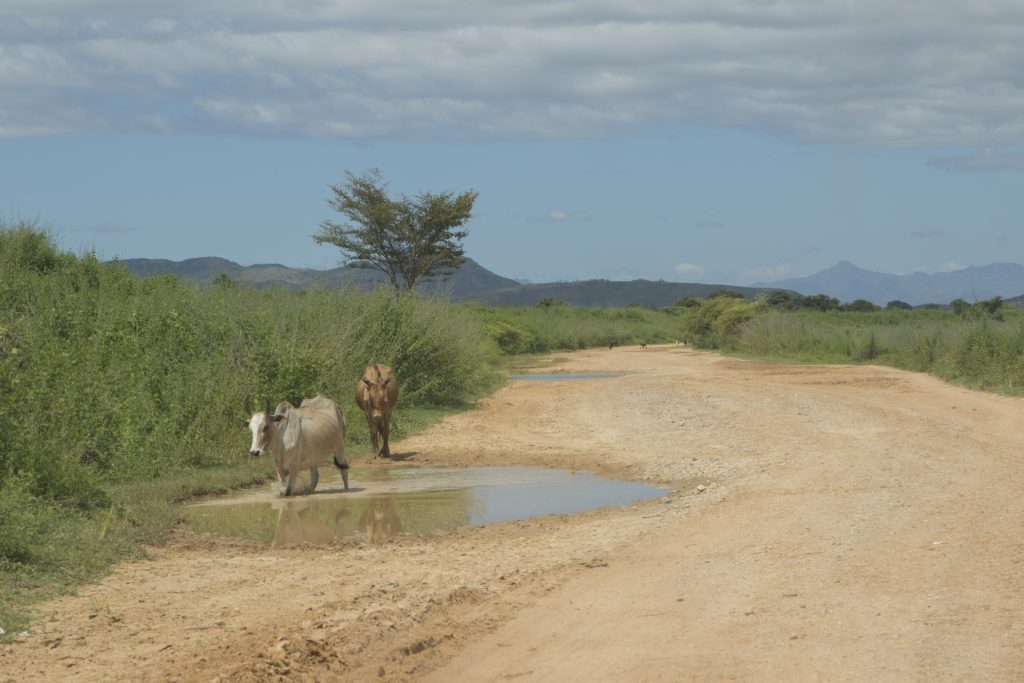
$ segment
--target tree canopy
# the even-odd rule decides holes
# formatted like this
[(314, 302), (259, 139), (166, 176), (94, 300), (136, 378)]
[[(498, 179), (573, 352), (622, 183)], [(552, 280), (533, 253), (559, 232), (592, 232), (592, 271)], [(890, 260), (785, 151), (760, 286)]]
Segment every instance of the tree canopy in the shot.
[(478, 194), (472, 190), (458, 194), (451, 192), (418, 194), (414, 197), (402, 196), (396, 199), (391, 197), (379, 170), (373, 169), (359, 177), (346, 170), (347, 184), (330, 186), (334, 196), (327, 203), (345, 218), (344, 222), (323, 221), (313, 239), (319, 244), (329, 243), (339, 247), (349, 266), (377, 270), (383, 273), (395, 290), (412, 289), (420, 278), (449, 275), (466, 261), (461, 242), (469, 233), (463, 227), (471, 217), (473, 205)]

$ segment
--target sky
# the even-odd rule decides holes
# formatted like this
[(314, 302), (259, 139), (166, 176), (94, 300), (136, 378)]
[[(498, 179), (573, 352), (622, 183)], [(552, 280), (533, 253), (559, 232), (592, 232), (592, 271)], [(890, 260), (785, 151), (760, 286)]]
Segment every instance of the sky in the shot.
[(845, 259), (869, 270), (900, 274), (1024, 260), (1024, 5), (1017, 0), (689, 0), (260, 0), (0, 0), (0, 222), (34, 221), (50, 227), (63, 247), (109, 258), (218, 256), (241, 262), (331, 269), (342, 261), (338, 248), (311, 240), (321, 221), (342, 218), (328, 207), (332, 186), (377, 167), (394, 195), (473, 190), (479, 193), (464, 245), (468, 256), (499, 275), (537, 282), (599, 278), (746, 284), (810, 275)]

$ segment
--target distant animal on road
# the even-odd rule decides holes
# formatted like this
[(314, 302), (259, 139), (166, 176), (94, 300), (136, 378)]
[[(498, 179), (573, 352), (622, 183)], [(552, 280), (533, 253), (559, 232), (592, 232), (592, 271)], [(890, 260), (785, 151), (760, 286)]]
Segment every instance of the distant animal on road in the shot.
[(310, 477), (309, 493), (316, 489), (318, 481), (318, 466), (332, 456), (334, 465), (340, 470), (345, 490), (349, 488), (348, 472), (349, 466), (345, 456), (346, 422), (334, 401), (321, 395), (312, 398), (304, 399), (298, 409), (285, 400), (278, 405), (274, 414), (270, 415), (270, 400), (265, 396), (260, 397), (264, 403), (263, 410), (255, 411), (250, 397), (245, 398), (245, 411), (251, 415), (245, 423), (253, 436), (250, 452), (251, 457), (258, 457), (268, 452), (273, 454), (282, 495), (289, 496), (299, 493), (298, 476), (300, 471), (308, 468)]
[(640, 343), (640, 347), (643, 349), (645, 349), (647, 348), (647, 344), (645, 341), (641, 341)]
[(373, 450), (378, 457), (391, 457), (389, 446), (389, 435), (391, 415), (398, 398), (399, 388), (397, 380), (390, 366), (376, 364), (366, 367), (363, 374), (356, 384), (355, 400), (366, 416)]

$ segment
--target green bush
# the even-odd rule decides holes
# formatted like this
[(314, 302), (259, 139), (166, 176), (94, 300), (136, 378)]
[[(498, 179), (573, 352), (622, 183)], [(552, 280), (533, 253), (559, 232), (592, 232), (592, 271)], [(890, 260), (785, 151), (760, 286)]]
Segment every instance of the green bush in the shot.
[(56, 514), (52, 505), (38, 499), (32, 492), (33, 486), (28, 476), (9, 477), (0, 484), (0, 563), (27, 563), (33, 559), (36, 538), (45, 534), (52, 525)]
[(510, 355), (528, 353), (532, 335), (503, 321), (493, 321), (487, 327), (487, 334), (498, 346), (503, 352)]
[(744, 324), (768, 309), (763, 301), (751, 302), (732, 296), (724, 295), (702, 300), (698, 306), (679, 309), (684, 335), (687, 341), (706, 348), (721, 348), (730, 346)]

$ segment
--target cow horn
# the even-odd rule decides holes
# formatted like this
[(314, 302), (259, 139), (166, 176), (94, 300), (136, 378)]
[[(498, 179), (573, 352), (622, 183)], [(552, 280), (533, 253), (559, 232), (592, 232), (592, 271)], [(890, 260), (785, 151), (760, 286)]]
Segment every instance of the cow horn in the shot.
[[(252, 404), (252, 399), (258, 395), (255, 394), (250, 394), (246, 396), (244, 403), (244, 408), (247, 414), (252, 414), (255, 410)], [(270, 412), (270, 400), (266, 395), (260, 394), (257, 396), (262, 400), (265, 405), (263, 412), (268, 413)]]

